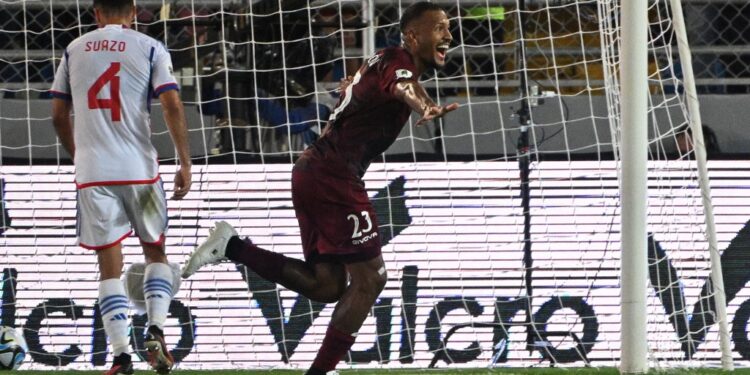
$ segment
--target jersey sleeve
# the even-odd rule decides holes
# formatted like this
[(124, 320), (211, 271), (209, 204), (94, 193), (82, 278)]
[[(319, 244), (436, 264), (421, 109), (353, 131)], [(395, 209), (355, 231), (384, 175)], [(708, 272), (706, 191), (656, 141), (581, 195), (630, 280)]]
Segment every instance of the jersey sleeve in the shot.
[(154, 89), (153, 96), (157, 97), (162, 93), (171, 90), (179, 90), (179, 87), (173, 73), (173, 69), (170, 55), (166, 49), (162, 44), (159, 43), (153, 47), (152, 70), (151, 84)]
[(60, 63), (56, 72), (53, 84), (50, 92), (53, 97), (66, 100), (72, 100), (70, 89), (68, 64), (69, 56), (66, 48)]
[(381, 69), (379, 69), (380, 77), (380, 83), (382, 91), (388, 96), (392, 96), (395, 84), (401, 81), (410, 80), (414, 80), (419, 78), (415, 76), (416, 68), (409, 54), (402, 50), (394, 50), (385, 52), (381, 63)]

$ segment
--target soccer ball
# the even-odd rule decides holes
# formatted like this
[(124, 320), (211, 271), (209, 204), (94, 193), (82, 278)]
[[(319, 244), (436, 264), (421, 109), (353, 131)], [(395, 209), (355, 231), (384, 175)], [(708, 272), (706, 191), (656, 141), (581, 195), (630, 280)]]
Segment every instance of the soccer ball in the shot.
[(0, 370), (15, 370), (20, 366), (24, 359), (28, 350), (28, 347), (22, 335), (17, 330), (12, 327), (0, 326)]

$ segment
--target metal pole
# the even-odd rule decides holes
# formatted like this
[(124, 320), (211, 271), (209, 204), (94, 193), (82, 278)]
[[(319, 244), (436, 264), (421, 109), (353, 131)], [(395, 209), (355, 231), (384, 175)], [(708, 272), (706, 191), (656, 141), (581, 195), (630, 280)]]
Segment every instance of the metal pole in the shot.
[(647, 205), (647, 102), (648, 98), (647, 75), (648, 58), (647, 53), (647, 0), (621, 0), (622, 13), (621, 48), (621, 125), (622, 129), (620, 190), (621, 196), (621, 308), (622, 314), (621, 337), (621, 374), (639, 374), (646, 373), (648, 369), (647, 358), (646, 316), (647, 278)]
[(526, 297), (526, 310), (525, 325), (527, 329), (527, 348), (530, 352), (534, 350), (537, 337), (532, 316), (533, 272), (532, 268), (533, 264), (531, 234), (530, 193), (530, 160), (529, 129), (532, 124), (531, 119), (531, 105), (529, 95), (528, 81), (526, 75), (525, 60), (524, 30), (526, 25), (525, 0), (518, 0), (518, 20), (519, 38), (516, 45), (517, 51), (517, 64), (520, 68), (519, 81), (521, 100), (521, 108), (516, 112), (520, 125), (520, 133), (517, 142), (517, 151), (520, 180), (520, 190), (522, 214), (524, 218), (523, 233), (523, 252), (524, 282)]
[(692, 59), (687, 38), (686, 27), (680, 0), (671, 0), (670, 4), (672, 8), (673, 22), (684, 78), (688, 111), (688, 119), (692, 133), (702, 199), (706, 228), (706, 235), (708, 240), (711, 266), (711, 283), (713, 287), (715, 305), (719, 330), (722, 369), (726, 371), (734, 370), (726, 309), (726, 298), (723, 280), (723, 274), (714, 219), (707, 165), (707, 158), (702, 128), (702, 124), (699, 105), (692, 66)]
[(365, 25), (362, 32), (363, 40), (363, 51), (365, 59), (375, 54), (375, 37), (374, 16), (374, 4), (372, 4), (373, 0), (362, 0), (362, 23)]

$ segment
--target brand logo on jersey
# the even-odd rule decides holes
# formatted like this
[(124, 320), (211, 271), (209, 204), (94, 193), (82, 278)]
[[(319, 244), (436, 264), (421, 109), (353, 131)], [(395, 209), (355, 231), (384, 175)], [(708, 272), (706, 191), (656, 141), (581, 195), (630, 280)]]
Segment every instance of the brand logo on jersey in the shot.
[(370, 234), (359, 239), (352, 240), (352, 244), (355, 245), (363, 244), (369, 241), (369, 240), (378, 236), (378, 232), (374, 232)]
[(414, 74), (410, 71), (405, 69), (400, 69), (396, 71), (396, 78), (399, 79), (408, 79), (412, 77), (413, 75)]

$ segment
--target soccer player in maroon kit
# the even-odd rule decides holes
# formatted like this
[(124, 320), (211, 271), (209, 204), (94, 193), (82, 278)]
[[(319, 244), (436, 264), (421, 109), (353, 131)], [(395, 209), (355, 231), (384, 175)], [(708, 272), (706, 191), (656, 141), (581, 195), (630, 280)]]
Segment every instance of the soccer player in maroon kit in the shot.
[(434, 3), (418, 2), (405, 9), (400, 22), (403, 44), (399, 47), (386, 48), (367, 60), (353, 78), (342, 83), (343, 94), (322, 135), (295, 163), (292, 174), (292, 195), (294, 208), (300, 225), (305, 262), (262, 249), (248, 241), (241, 240), (234, 229), (227, 222), (218, 222), (206, 241), (193, 252), (183, 268), (183, 277), (189, 277), (201, 267), (227, 259), (243, 264), (265, 279), (280, 284), (313, 300), (326, 303), (337, 302), (322, 345), (307, 375), (330, 374), (353, 344), (357, 333), (387, 281), (386, 269), (383, 261), (376, 215), (361, 178), (372, 160), (383, 153), (395, 140), (413, 111), (421, 116), (416, 125), (432, 120), (458, 108), (458, 103), (440, 107), (432, 101), (417, 80), (424, 71), (443, 66), (452, 37), (449, 30), (449, 21), (444, 11)]

